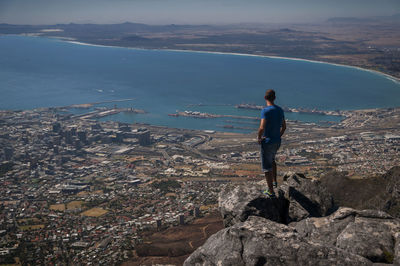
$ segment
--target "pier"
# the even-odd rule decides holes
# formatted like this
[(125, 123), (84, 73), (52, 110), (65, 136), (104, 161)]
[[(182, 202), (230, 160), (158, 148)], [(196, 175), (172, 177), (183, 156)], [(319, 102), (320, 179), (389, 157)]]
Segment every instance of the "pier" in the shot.
[(90, 119), (95, 118), (100, 118), (112, 115), (117, 114), (121, 112), (133, 113), (138, 114), (144, 114), (147, 112), (145, 111), (140, 109), (128, 108), (113, 108), (109, 109), (104, 109), (92, 111), (84, 114), (81, 114), (72, 116), (72, 118)]
[(254, 120), (258, 121), (260, 119), (259, 118), (247, 116), (229, 115), (214, 114), (198, 112), (194, 111), (185, 111), (183, 112), (179, 112), (171, 114), (169, 114), (169, 116), (178, 117), (180, 116), (185, 117), (190, 117), (204, 119), (210, 118), (208, 119), (217, 118), (230, 118), (241, 119)]
[[(327, 111), (315, 109), (300, 108), (296, 108), (282, 107), (282, 109), (286, 112), (299, 113), (310, 114), (325, 115), (340, 116), (344, 116), (343, 112), (339, 111)], [(239, 104), (234, 107), (241, 109), (260, 110), (262, 110), (265, 106), (256, 105), (252, 104)]]
[(74, 104), (69, 106), (63, 107), (66, 108), (72, 108), (87, 109), (93, 107), (95, 105), (109, 103), (114, 103), (121, 102), (132, 101), (136, 99), (134, 98), (128, 98), (124, 99), (111, 100), (96, 102), (90, 103), (78, 104)]

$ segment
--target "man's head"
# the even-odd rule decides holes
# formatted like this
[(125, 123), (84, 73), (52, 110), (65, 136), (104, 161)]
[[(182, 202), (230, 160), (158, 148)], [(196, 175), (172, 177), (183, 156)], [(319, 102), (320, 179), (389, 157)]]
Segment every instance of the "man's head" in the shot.
[(270, 102), (273, 103), (276, 97), (275, 96), (275, 91), (271, 89), (267, 90), (264, 98), (266, 98), (264, 99)]

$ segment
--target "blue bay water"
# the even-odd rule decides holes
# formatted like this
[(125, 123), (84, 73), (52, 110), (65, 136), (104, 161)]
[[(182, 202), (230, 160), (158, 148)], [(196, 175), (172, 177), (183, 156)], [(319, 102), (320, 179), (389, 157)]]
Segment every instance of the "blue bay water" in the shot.
[[(88, 46), (65, 42), (55, 39), (21, 36), (0, 36), (0, 109), (30, 109), (39, 107), (62, 106), (135, 97), (135, 101), (116, 103), (120, 107), (133, 107), (146, 110), (149, 114), (139, 115), (123, 113), (106, 118), (130, 123), (139, 122), (180, 128), (226, 130), (221, 126), (235, 123), (230, 119), (200, 119), (167, 116), (171, 113), (187, 110), (224, 114), (251, 116), (259, 116), (259, 111), (235, 109), (234, 105), (244, 103), (264, 104), (263, 96), (267, 88), (274, 88), (277, 92), (277, 105), (292, 107), (315, 108), (325, 110), (345, 110), (400, 106), (400, 85), (382, 75), (354, 68), (320, 63), (286, 59), (190, 52), (146, 50), (111, 47)], [(339, 118), (327, 116), (292, 113), (286, 113), (287, 118), (309, 122), (331, 121)], [(257, 128), (254, 124), (239, 123), (235, 126)], [(206, 104), (202, 106), (187, 107), (188, 104)]]

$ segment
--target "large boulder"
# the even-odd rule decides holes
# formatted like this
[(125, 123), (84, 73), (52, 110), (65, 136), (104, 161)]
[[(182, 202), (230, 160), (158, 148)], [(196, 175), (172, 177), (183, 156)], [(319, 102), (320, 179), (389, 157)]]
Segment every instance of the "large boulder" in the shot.
[(251, 216), (244, 222), (238, 223), (231, 227), (223, 229), (209, 238), (203, 246), (198, 249), (185, 261), (184, 265), (276, 265), (373, 265), (370, 261), (358, 255), (346, 251), (330, 245), (324, 245), (310, 241), (299, 235), (294, 228), (268, 220), (264, 218), (255, 216)]
[(391, 169), (385, 174), (361, 179), (355, 179), (347, 177), (344, 173), (332, 172), (326, 173), (321, 179), (322, 185), (334, 196), (335, 204), (356, 209), (372, 209), (381, 210), (386, 212), (397, 218), (400, 218), (400, 166), (396, 166)]
[(236, 223), (246, 221), (249, 216), (258, 216), (266, 218), (279, 223), (288, 223), (288, 214), (287, 214), (289, 203), (287, 199), (283, 195), (282, 191), (279, 191), (276, 198), (270, 198), (262, 194), (262, 191), (265, 190), (265, 185), (258, 183), (248, 183), (250, 184), (235, 186), (227, 185), (220, 192), (218, 201), (221, 214), (222, 215), (225, 227), (231, 226)]
[(286, 198), (290, 201), (288, 214), (290, 221), (299, 221), (308, 217), (320, 217), (328, 215), (335, 211), (335, 204), (332, 196), (321, 183), (320, 181), (306, 178), (303, 174), (288, 172), (283, 178), (284, 181), (280, 188), (284, 193), (285, 198)]
[(393, 264), (396, 265), (400, 265), (400, 232), (397, 232), (395, 235), (394, 239), (395, 243), (394, 251), (395, 249), (395, 251)]
[(299, 221), (308, 217), (320, 217), (330, 214), (335, 208), (332, 196), (320, 183), (319, 181), (306, 178), (302, 174), (290, 173), (284, 176), (284, 181), (277, 191), (277, 197), (272, 199), (262, 194), (262, 192), (267, 186), (265, 181), (257, 183), (249, 183), (237, 186), (227, 185), (222, 189), (219, 195), (219, 207), (226, 227), (236, 223), (245, 221), (249, 216), (258, 216), (266, 218), (279, 223), (287, 224), (293, 221)]
[(370, 210), (365, 210), (361, 211), (348, 208), (341, 208), (330, 216), (318, 218), (308, 218), (299, 222), (290, 224), (290, 226), (296, 229), (300, 236), (314, 242), (323, 245), (331, 245), (364, 257), (373, 262), (379, 262), (388, 263), (399, 262), (400, 242), (399, 244), (400, 220), (396, 219), (382, 211)]

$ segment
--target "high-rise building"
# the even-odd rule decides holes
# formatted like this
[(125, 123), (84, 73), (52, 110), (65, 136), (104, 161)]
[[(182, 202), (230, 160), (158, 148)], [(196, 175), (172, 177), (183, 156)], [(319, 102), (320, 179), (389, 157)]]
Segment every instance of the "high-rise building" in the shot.
[(162, 223), (161, 219), (157, 219), (156, 222), (157, 229), (160, 229), (162, 224)]
[(185, 223), (184, 219), (184, 215), (179, 215), (179, 225), (184, 225)]
[(194, 215), (196, 218), (200, 217), (200, 211), (199, 207), (195, 207), (194, 210)]
[(6, 161), (11, 160), (13, 156), (13, 149), (9, 147), (5, 147), (3, 151), (4, 151), (4, 156)]
[(61, 124), (58, 122), (57, 122), (53, 124), (52, 127), (53, 132), (59, 132), (61, 129)]
[(151, 144), (150, 135), (150, 131), (148, 130), (144, 131), (141, 131), (137, 133), (138, 141), (139, 139), (139, 144), (143, 146), (146, 146)]
[(78, 131), (77, 134), (78, 137), (81, 142), (86, 143), (87, 141), (87, 136), (85, 131)]
[(119, 130), (124, 132), (128, 132), (132, 130), (131, 129), (128, 124), (124, 123), (118, 123)]

